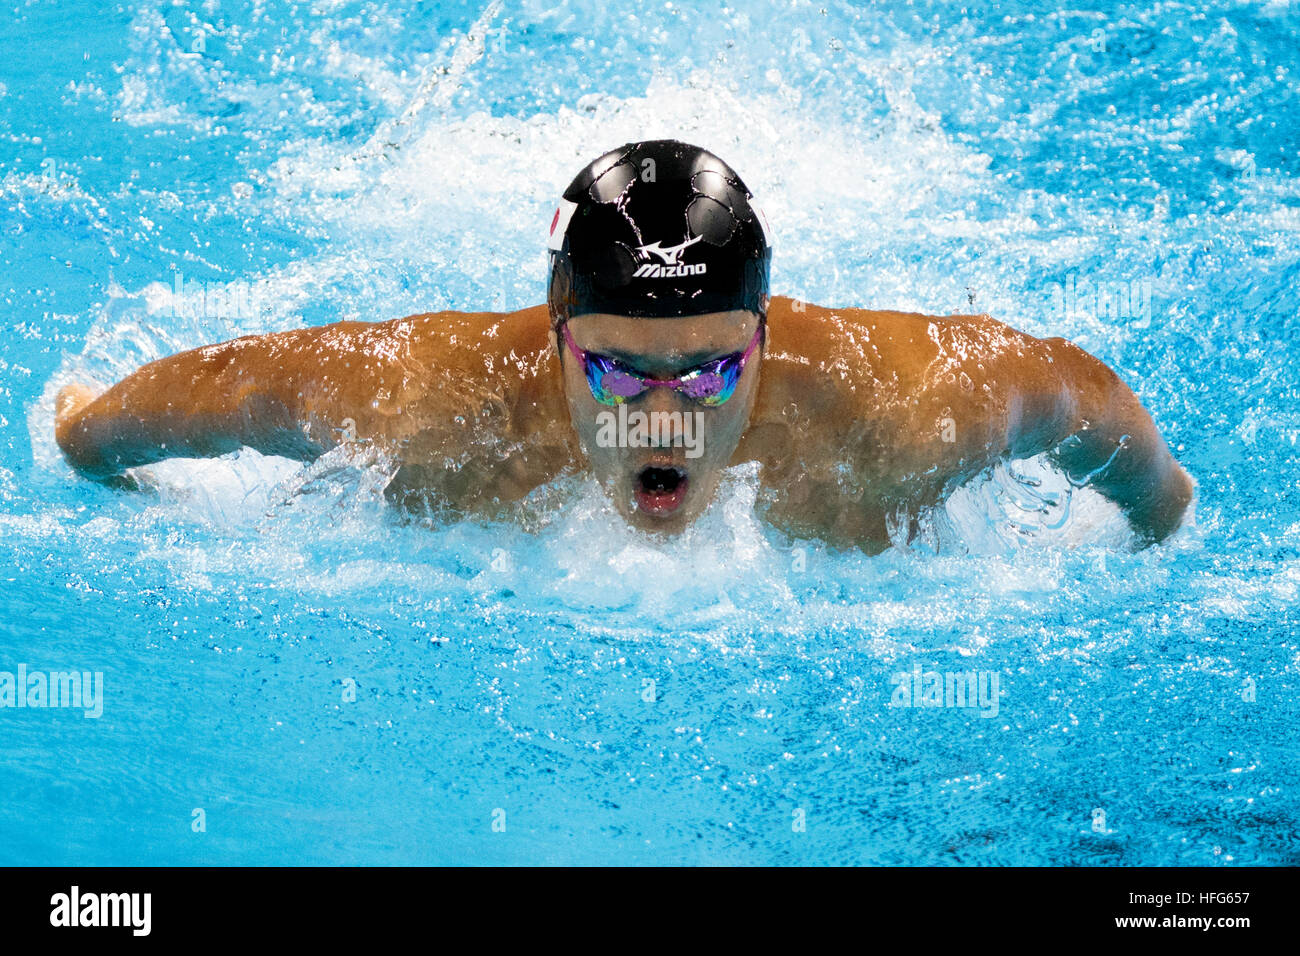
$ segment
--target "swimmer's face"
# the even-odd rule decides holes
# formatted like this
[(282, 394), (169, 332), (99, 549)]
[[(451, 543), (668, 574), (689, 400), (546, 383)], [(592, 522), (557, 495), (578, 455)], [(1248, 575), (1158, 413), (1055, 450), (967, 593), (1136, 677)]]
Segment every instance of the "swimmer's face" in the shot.
[[(631, 524), (644, 530), (672, 533), (682, 530), (708, 506), (746, 428), (754, 404), (761, 363), (761, 348), (754, 349), (728, 398), (717, 406), (706, 406), (671, 388), (651, 388), (615, 407), (594, 398), (581, 362), (568, 348), (562, 331), (557, 338), (563, 357), (563, 378), (571, 419), (592, 469), (620, 512)], [(570, 319), (567, 328), (581, 350), (618, 360), (621, 366), (653, 379), (672, 380), (708, 362), (746, 351), (760, 325), (753, 312), (734, 311), (697, 316), (649, 319), (609, 315), (587, 315)]]

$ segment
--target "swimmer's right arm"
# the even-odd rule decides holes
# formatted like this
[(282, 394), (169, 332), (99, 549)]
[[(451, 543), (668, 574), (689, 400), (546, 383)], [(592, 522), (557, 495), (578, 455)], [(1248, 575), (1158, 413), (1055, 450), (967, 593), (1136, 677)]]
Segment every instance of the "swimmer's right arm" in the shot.
[[(347, 419), (376, 418), (374, 397), (401, 380), (389, 349), (382, 348), (381, 324), (349, 322), (241, 338), (180, 353), (146, 364), (99, 396), (78, 383), (62, 388), (56, 400), (55, 439), (69, 462), (83, 476), (111, 484), (128, 469), (173, 457), (215, 457), (246, 446), (261, 452), (306, 461), (318, 457), (339, 441), (335, 433)], [(372, 434), (382, 431), (382, 422), (367, 422)]]

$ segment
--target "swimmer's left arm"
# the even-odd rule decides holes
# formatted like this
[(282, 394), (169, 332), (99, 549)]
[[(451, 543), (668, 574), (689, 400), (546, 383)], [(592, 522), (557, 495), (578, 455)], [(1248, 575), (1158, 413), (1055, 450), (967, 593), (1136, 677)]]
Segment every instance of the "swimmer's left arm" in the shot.
[[(1038, 439), (1048, 436), (1050, 457), (1075, 481), (1084, 481), (1119, 506), (1140, 538), (1149, 543), (1160, 541), (1177, 529), (1195, 490), (1191, 479), (1173, 456), (1148, 413), (1132, 390), (1103, 362), (1064, 338), (1038, 340), (1042, 354), (1033, 357), (1041, 372), (1043, 358), (1050, 364), (1057, 400), (1055, 421)], [(1031, 422), (1020, 423), (1021, 432), (1035, 431)]]
[[(930, 476), (948, 491), (996, 461), (1046, 454), (1076, 482), (1086, 484), (1116, 504), (1124, 512), (1135, 532), (1146, 544), (1162, 540), (1177, 529), (1195, 490), (1190, 478), (1176, 461), (1140, 400), (1105, 363), (1063, 338), (1037, 339), (986, 316), (925, 317), (924, 324), (905, 316), (876, 324), (894, 331), (894, 339), (905, 342), (906, 361), (894, 358), (891, 367), (911, 367), (910, 392), (918, 397), (914, 419), (907, 421), (913, 455), (905, 459), (910, 482)], [(934, 423), (949, 425), (948, 435), (935, 432)]]

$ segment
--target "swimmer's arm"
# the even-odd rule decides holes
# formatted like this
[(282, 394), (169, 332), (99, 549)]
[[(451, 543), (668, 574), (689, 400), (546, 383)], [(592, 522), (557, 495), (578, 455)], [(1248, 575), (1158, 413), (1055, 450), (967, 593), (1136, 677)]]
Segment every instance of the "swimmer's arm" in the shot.
[[(1176, 530), (1195, 490), (1191, 479), (1173, 456), (1151, 418), (1133, 391), (1102, 361), (1062, 338), (1040, 340), (1043, 352), (1058, 377), (1056, 419), (1046, 431), (1052, 438), (1050, 457), (1074, 480), (1086, 483), (1119, 506), (1140, 538), (1148, 543), (1160, 541)], [(1030, 444), (1040, 444), (1044, 431), (1041, 423), (1021, 422), (1020, 437), (1030, 436)]]
[(357, 402), (362, 393), (373, 396), (383, 386), (385, 363), (366, 351), (371, 323), (338, 323), (333, 325), (251, 336), (195, 349), (151, 362), (96, 397), (85, 385), (64, 387), (56, 400), (55, 438), (70, 464), (85, 477), (111, 483), (127, 469), (173, 457), (216, 457), (246, 446), (263, 453), (310, 461), (338, 443), (337, 430), (348, 417), (363, 418)]

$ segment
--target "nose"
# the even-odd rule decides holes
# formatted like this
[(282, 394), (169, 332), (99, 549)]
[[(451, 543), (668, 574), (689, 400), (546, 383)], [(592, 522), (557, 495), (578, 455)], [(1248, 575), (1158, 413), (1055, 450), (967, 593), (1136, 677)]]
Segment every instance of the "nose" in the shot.
[(644, 410), (648, 412), (661, 412), (682, 411), (686, 398), (671, 387), (651, 387), (646, 391), (643, 403)]
[(657, 447), (669, 447), (680, 442), (681, 438), (680, 433), (685, 415), (689, 413), (691, 403), (687, 398), (671, 388), (663, 387), (655, 387), (648, 390), (643, 399), (642, 409), (646, 414), (658, 419), (657, 423), (658, 427), (651, 430), (651, 434), (658, 437)]

